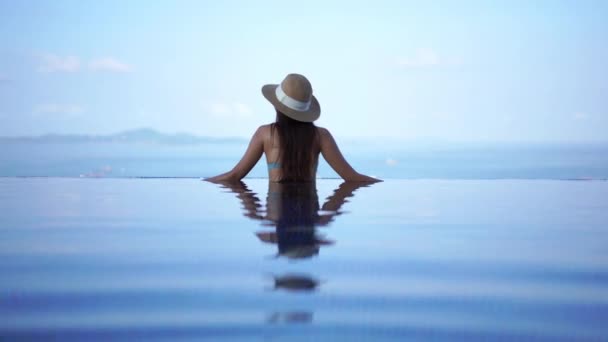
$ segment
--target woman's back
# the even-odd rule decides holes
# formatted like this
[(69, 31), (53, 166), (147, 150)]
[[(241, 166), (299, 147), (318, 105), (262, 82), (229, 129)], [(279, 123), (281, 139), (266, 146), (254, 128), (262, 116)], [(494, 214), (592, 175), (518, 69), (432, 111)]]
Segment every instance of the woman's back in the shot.
[(281, 112), (277, 110), (276, 117), (276, 121), (263, 129), (270, 132), (265, 132), (264, 149), (267, 159), (269, 170), (269, 179), (277, 181), (310, 181), (315, 179), (318, 157), (320, 150), (320, 146), (318, 128), (311, 122), (301, 122), (293, 119)]
[[(319, 135), (317, 134), (313, 137), (311, 145), (307, 146), (302, 152), (308, 153), (308, 157), (304, 162), (301, 158), (290, 158), (285, 153), (290, 153), (292, 157), (295, 151), (287, 151), (281, 137), (281, 128), (276, 123), (265, 125), (260, 127), (263, 137), (264, 153), (268, 170), (268, 176), (270, 180), (274, 182), (283, 181), (313, 181), (316, 177), (317, 166), (320, 149)], [(294, 163), (293, 167), (300, 168), (298, 174), (291, 173), (288, 163)], [(318, 127), (314, 127), (316, 131)]]

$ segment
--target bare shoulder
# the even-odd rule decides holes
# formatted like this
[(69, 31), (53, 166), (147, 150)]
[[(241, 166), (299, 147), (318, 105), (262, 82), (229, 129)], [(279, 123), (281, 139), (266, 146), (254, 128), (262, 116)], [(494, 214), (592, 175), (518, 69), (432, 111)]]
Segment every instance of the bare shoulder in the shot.
[(322, 134), (329, 134), (329, 130), (323, 127), (317, 126), (316, 126), (318, 131)]
[(265, 144), (266, 144), (272, 141), (272, 124), (265, 124), (267, 125), (263, 125), (259, 126), (254, 135), (257, 140)]
[(328, 129), (321, 127), (317, 127), (318, 129), (319, 139), (321, 146), (321, 147), (326, 146), (330, 146), (335, 143), (332, 135)]
[(257, 133), (270, 133), (271, 127), (272, 124), (267, 124), (259, 126), (256, 132)]
[(321, 138), (324, 139), (331, 137), (331, 134), (327, 128), (317, 126), (317, 129)]
[(266, 139), (271, 136), (271, 124), (265, 124), (267, 125), (263, 125), (259, 126), (255, 133), (255, 137), (256, 135), (257, 137), (265, 140)]

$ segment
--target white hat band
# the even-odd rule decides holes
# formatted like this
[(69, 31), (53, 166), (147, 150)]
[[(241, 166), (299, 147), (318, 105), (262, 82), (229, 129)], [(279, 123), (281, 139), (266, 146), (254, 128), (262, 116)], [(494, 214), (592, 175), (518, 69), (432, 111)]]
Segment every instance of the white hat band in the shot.
[(310, 107), (312, 100), (310, 100), (307, 102), (303, 102), (292, 98), (284, 93), (280, 84), (276, 88), (275, 93), (278, 100), (284, 105), (291, 109), (298, 111), (307, 111)]

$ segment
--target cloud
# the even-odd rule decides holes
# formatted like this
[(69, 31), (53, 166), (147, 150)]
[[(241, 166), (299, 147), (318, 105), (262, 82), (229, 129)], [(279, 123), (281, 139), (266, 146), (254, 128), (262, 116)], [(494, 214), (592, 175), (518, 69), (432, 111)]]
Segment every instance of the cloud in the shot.
[(39, 72), (51, 73), (52, 72), (76, 72), (80, 70), (81, 64), (80, 59), (75, 56), (67, 56), (63, 57), (52, 54), (45, 54), (41, 56), (42, 62), (38, 69)]
[(390, 167), (397, 165), (398, 163), (398, 161), (396, 159), (388, 158), (385, 162), (387, 166), (392, 166)]
[(215, 103), (210, 106), (210, 110), (213, 115), (218, 116), (224, 116), (228, 114), (229, 112), (229, 107), (226, 105), (222, 103)]
[(581, 112), (577, 112), (572, 115), (573, 119), (578, 120), (580, 121), (585, 120), (589, 118), (589, 115), (587, 113)]
[(234, 106), (234, 108), (239, 115), (241, 116), (248, 117), (252, 115), (253, 113), (251, 109), (251, 108), (244, 104), (240, 103), (235, 103)]
[(49, 114), (60, 114), (70, 116), (78, 116), (84, 112), (84, 108), (78, 105), (72, 104), (44, 104), (35, 107), (33, 113), (38, 115)]
[(415, 50), (414, 54), (408, 57), (400, 58), (396, 61), (397, 65), (401, 67), (410, 68), (424, 68), (440, 66), (457, 65), (461, 63), (458, 59), (442, 57), (437, 52), (432, 49), (426, 48), (420, 48)]
[(103, 57), (101, 58), (97, 58), (90, 61), (89, 65), (89, 69), (96, 71), (104, 71), (120, 73), (127, 73), (132, 71), (132, 66), (129, 65), (114, 58), (110, 57)]
[[(41, 64), (38, 69), (39, 72), (47, 73), (58, 72), (68, 72), (72, 73), (81, 71), (87, 64), (81, 61), (80, 57), (71, 55), (67, 56), (60, 56), (53, 54), (40, 54)], [(89, 70), (93, 71), (106, 72), (127, 73), (133, 70), (132, 66), (112, 57), (101, 57), (91, 59), (88, 64)]]
[(253, 113), (252, 109), (248, 106), (244, 104), (239, 102), (233, 103), (216, 103), (212, 104), (209, 108), (211, 114), (217, 117), (232, 118), (244, 118), (251, 117)]

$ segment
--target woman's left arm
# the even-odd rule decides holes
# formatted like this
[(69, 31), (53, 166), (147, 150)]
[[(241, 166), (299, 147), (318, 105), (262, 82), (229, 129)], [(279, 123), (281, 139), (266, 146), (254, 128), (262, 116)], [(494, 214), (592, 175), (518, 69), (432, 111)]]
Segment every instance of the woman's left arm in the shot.
[(244, 155), (232, 170), (216, 176), (204, 179), (205, 181), (216, 182), (234, 182), (239, 181), (247, 175), (259, 160), (263, 154), (264, 146), (262, 127), (260, 127), (254, 134)]

